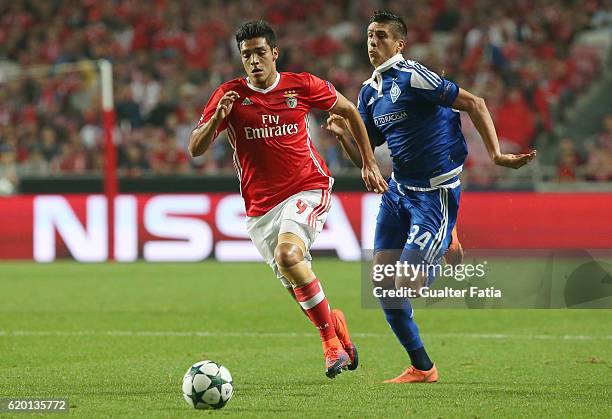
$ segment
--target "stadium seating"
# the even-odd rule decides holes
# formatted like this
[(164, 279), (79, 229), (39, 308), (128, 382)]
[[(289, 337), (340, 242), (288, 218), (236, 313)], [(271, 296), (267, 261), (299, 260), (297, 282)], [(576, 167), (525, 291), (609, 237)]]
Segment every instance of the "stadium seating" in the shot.
[[(122, 175), (136, 177), (147, 173), (216, 174), (233, 172), (228, 141), (217, 141), (209, 154), (191, 161), (185, 154), (187, 137), (212, 90), (221, 82), (240, 75), (242, 70), (233, 39), (233, 30), (246, 19), (265, 18), (276, 27), (281, 51), (279, 69), (287, 71), (308, 71), (330, 80), (349, 98), (355, 98), (362, 81), (372, 72), (365, 51), (365, 27), (376, 2), (267, 0), (254, 7), (250, 1), (212, 2), (205, 8), (191, 1), (156, 1), (144, 9), (132, 1), (97, 2), (88, 0), (76, 8), (73, 1), (35, 2), (16, 0), (1, 6), (0, 33), (0, 75), (31, 66), (56, 64), (86, 59), (107, 58), (113, 62), (116, 106), (119, 165)], [(604, 1), (566, 3), (561, 10), (547, 1), (510, 3), (490, 8), (490, 0), (458, 1), (417, 1), (412, 10), (396, 10), (405, 16), (409, 29), (409, 43), (404, 55), (418, 60), (475, 93), (485, 97), (493, 115), (504, 150), (522, 152), (533, 146), (537, 135), (554, 133), (554, 125), (567, 119), (566, 111), (601, 74), (602, 60), (600, 51), (573, 48), (577, 35), (600, 25)], [(0, 87), (0, 179), (15, 184), (20, 176), (94, 173), (102, 168), (102, 134), (96, 80), (84, 71), (67, 76), (53, 76), (7, 81)], [(570, 159), (569, 143), (556, 141), (564, 148), (556, 177), (566, 182), (581, 177), (588, 180), (610, 179), (610, 174), (601, 175), (602, 158), (610, 160), (610, 123), (608, 117), (602, 137), (609, 138), (580, 148), (585, 155)], [(500, 182), (500, 173), (490, 165), (471, 122), (464, 117), (464, 127), (472, 155), (466, 165), (470, 168), (466, 186), (493, 187)], [(334, 173), (352, 172), (352, 166), (332, 138), (313, 123), (317, 145)], [(585, 167), (575, 174), (574, 166)]]

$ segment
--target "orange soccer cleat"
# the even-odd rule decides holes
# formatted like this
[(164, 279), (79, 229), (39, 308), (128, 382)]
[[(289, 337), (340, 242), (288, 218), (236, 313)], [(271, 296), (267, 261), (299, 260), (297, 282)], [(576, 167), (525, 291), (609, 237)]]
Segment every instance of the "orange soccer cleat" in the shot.
[(419, 370), (412, 366), (406, 369), (402, 374), (395, 378), (388, 380), (384, 381), (384, 383), (430, 383), (437, 382), (438, 378), (439, 378), (436, 366), (434, 365), (430, 370), (426, 371)]
[(359, 361), (357, 349), (355, 345), (351, 342), (346, 320), (344, 315), (342, 311), (338, 309), (333, 309), (331, 314), (335, 317), (336, 329), (336, 334), (341, 342), (350, 359), (350, 365), (348, 365), (348, 370), (355, 370), (358, 366)]
[(341, 343), (337, 337), (334, 338), (324, 342), (323, 342), (326, 373), (326, 377), (333, 378), (344, 370), (347, 369), (350, 362), (350, 359), (347, 353), (343, 348)]

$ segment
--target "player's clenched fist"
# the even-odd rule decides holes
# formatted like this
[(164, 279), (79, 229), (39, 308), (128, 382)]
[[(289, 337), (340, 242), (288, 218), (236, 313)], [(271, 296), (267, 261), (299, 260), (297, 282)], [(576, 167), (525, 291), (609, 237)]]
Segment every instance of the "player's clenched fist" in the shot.
[(223, 119), (227, 117), (231, 111), (233, 106), (234, 101), (239, 98), (239, 94), (234, 91), (227, 91), (222, 97), (219, 101), (216, 110), (215, 117), (219, 119)]

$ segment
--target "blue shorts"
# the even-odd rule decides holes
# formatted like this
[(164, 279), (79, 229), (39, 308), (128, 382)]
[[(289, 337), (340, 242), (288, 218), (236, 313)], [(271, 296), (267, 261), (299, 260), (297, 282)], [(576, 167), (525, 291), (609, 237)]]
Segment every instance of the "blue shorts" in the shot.
[(391, 178), (388, 191), (383, 194), (377, 220), (374, 249), (375, 253), (381, 250), (402, 250), (402, 255), (400, 261), (416, 264), (423, 263), (428, 264), (436, 264), (446, 251), (451, 241), (451, 234), (457, 219), (461, 187), (449, 188), (441, 188), (430, 191), (414, 191), (401, 186)]

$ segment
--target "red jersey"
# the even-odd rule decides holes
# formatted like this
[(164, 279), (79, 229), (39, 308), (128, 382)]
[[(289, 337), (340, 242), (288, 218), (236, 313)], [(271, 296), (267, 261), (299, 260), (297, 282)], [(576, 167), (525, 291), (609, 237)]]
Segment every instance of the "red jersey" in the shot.
[(213, 94), (205, 108), (197, 127), (203, 125), (214, 115), (218, 102), (227, 91), (236, 91), (240, 96), (233, 104), (231, 112), (223, 121), (215, 133), (215, 139), (221, 131), (227, 129), (229, 140), (234, 150), (233, 161), (240, 180), (241, 191), (248, 216), (261, 216), (289, 197), (302, 191), (317, 189), (331, 189), (333, 180), (325, 163), (313, 146), (308, 130), (308, 111), (312, 108), (330, 110), (337, 102), (337, 94), (332, 84), (307, 73), (284, 73), (278, 73), (275, 83), (266, 89), (260, 89), (251, 85), (246, 77), (232, 80), (221, 85)]

